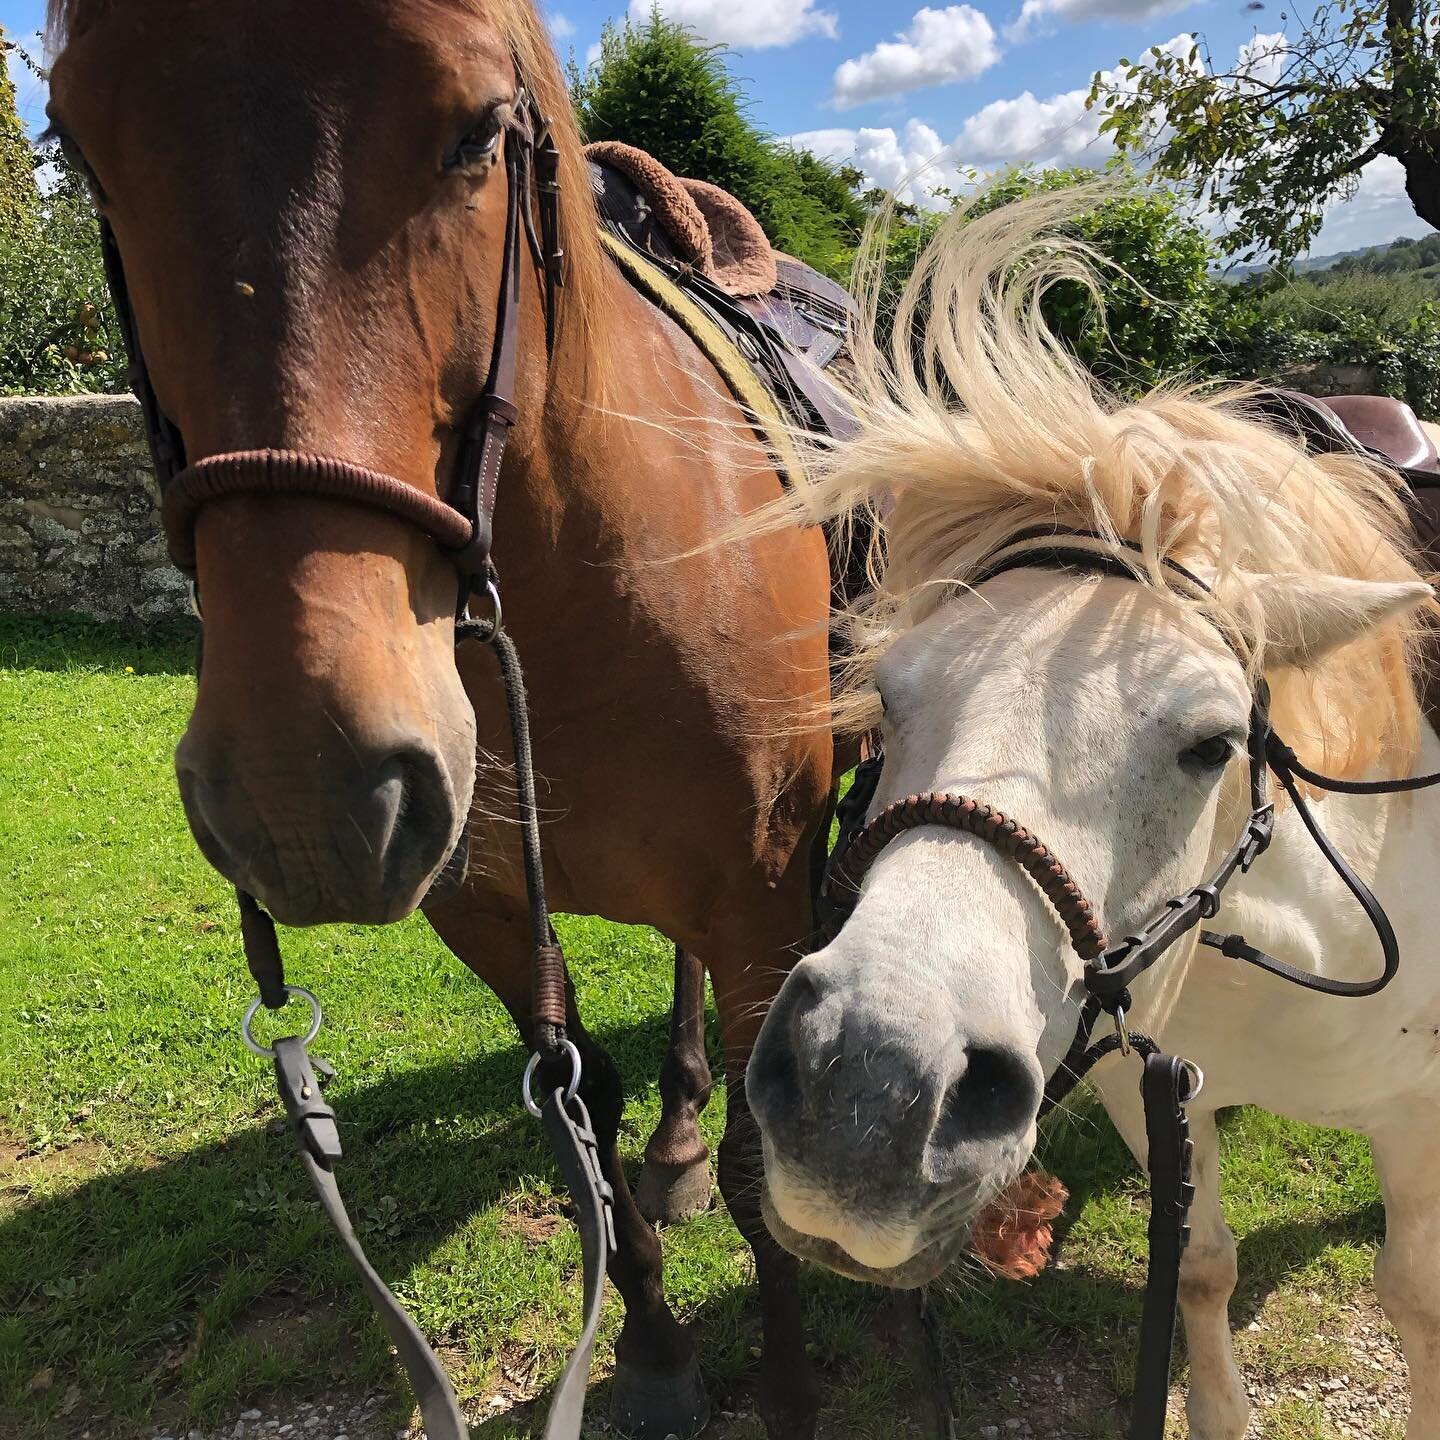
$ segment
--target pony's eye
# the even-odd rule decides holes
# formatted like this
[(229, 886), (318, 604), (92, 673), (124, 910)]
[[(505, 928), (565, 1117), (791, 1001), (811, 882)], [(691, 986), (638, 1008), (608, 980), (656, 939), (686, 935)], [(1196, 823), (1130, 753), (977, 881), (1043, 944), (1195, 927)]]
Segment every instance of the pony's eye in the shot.
[(1211, 771), (1222, 768), (1229, 762), (1236, 750), (1235, 740), (1229, 734), (1219, 734), (1202, 740), (1183, 751), (1179, 762), (1186, 768), (1198, 771)]
[(499, 107), (495, 107), (484, 116), (458, 141), (455, 147), (442, 159), (442, 168), (448, 172), (463, 171), (492, 161), (498, 149), (502, 127)]

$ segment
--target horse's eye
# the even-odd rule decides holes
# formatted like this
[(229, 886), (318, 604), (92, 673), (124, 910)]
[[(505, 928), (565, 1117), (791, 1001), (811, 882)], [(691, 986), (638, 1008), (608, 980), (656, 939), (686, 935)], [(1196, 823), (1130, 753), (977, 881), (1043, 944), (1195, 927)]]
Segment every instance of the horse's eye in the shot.
[(40, 138), (42, 144), (50, 139), (56, 142), (65, 160), (87, 185), (96, 204), (107, 204), (108, 197), (78, 145), (67, 133), (53, 125)]
[(497, 151), (502, 129), (501, 118), (498, 107), (486, 113), (460, 140), (456, 145), (442, 160), (442, 169), (452, 172), (467, 170), (492, 161)]
[(1235, 754), (1237, 744), (1229, 734), (1219, 734), (1202, 740), (1183, 751), (1180, 757), (1181, 764), (1186, 768), (1198, 771), (1212, 771), (1224, 767)]

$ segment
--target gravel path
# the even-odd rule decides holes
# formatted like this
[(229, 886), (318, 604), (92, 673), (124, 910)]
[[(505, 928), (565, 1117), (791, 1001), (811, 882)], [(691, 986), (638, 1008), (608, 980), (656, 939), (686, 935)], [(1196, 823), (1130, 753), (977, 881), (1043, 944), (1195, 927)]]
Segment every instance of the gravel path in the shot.
[[(1403, 1425), (1409, 1398), (1406, 1368), (1396, 1342), (1372, 1296), (1366, 1294), (1342, 1307), (1343, 1334), (1328, 1337), (1342, 1340), (1348, 1358), (1342, 1368), (1276, 1383), (1250, 1377), (1247, 1386), (1253, 1410), (1246, 1440), (1258, 1440), (1289, 1407), (1320, 1407), (1328, 1434), (1347, 1440), (1389, 1440)], [(960, 1434), (979, 1440), (1085, 1440), (1121, 1432), (1106, 1376), (1069, 1354), (1030, 1354), (1014, 1374), (994, 1374), (973, 1399)], [(305, 1400), (274, 1396), (268, 1403), (244, 1409), (222, 1427), (207, 1431), (150, 1429), (136, 1440), (423, 1440), (423, 1432), (397, 1427), (392, 1399), (383, 1393), (360, 1395), (338, 1390)], [(758, 1429), (748, 1395), (716, 1396), (716, 1415), (703, 1440), (754, 1436)], [(472, 1424), (505, 1413), (518, 1403), (512, 1388), (479, 1403)], [(825, 1415), (820, 1428), (821, 1440), (847, 1440), (851, 1432), (842, 1415)], [(587, 1426), (586, 1436), (614, 1435), (598, 1414)], [(1172, 1417), (1182, 1421), (1184, 1397), (1178, 1388), (1171, 1398)], [(1311, 1436), (1314, 1430), (1293, 1425), (1269, 1432)], [(65, 1440), (92, 1440), (88, 1429)]]

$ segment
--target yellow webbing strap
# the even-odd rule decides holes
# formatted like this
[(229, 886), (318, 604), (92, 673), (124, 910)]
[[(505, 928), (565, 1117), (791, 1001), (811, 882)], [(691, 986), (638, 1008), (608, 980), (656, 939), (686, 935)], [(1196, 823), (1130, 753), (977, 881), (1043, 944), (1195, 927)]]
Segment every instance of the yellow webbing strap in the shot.
[(743, 410), (787, 486), (803, 467), (771, 392), (716, 322), (658, 267), (612, 233), (601, 230), (601, 240), (632, 284), (685, 332), (720, 373), (732, 395)]

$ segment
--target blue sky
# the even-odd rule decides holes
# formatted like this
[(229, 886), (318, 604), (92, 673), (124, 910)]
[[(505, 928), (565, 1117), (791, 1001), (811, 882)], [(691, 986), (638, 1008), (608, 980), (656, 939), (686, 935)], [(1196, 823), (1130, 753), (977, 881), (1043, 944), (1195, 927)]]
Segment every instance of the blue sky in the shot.
[[(1203, 33), (1218, 63), (1229, 64), (1247, 43), (1282, 32), (1288, 0), (1264, 0), (1265, 9), (1249, 11), (1244, 0), (985, 0), (974, 3), (917, 5), (910, 0), (660, 0), (662, 11), (733, 49), (732, 67), (745, 81), (756, 119), (776, 134), (799, 137), (819, 152), (857, 163), (878, 183), (897, 187), (933, 161), (932, 175), (953, 176), (957, 165), (989, 169), (1013, 162), (1102, 163), (1107, 153), (1082, 105), (1092, 74), (1157, 44), (1188, 43), (1188, 36)], [(1406, 201), (1398, 165), (1384, 159), (1368, 169), (1353, 200), (1333, 206), (1316, 252), (1339, 250), (1425, 231)], [(552, 0), (546, 9), (562, 53), (572, 50), (583, 60), (607, 19), (648, 11), (651, 0)], [(12, 38), (26, 40), (41, 24), (44, 0), (2, 0), (0, 14)], [(35, 130), (43, 124), (44, 88), (13, 65), (23, 116)]]

